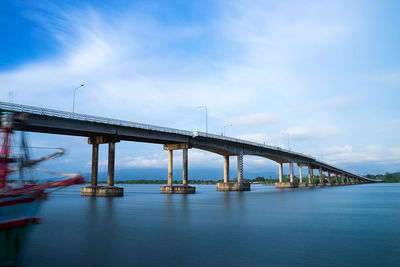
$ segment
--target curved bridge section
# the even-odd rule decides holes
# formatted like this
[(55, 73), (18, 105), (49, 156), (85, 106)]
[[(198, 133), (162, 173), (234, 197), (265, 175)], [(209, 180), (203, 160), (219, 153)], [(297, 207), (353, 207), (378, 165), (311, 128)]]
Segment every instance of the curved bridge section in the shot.
[[(183, 150), (183, 186), (187, 185), (187, 149), (195, 148), (219, 154), (224, 157), (224, 184), (222, 188), (232, 188), (236, 186), (229, 184), (229, 156), (238, 156), (238, 184), (243, 183), (243, 155), (249, 155), (263, 157), (278, 163), (280, 172), (278, 187), (297, 187), (293, 178), (293, 164), (299, 165), (300, 183), (314, 187), (314, 170), (319, 170), (319, 186), (326, 185), (380, 182), (380, 180), (369, 179), (358, 174), (352, 173), (316, 159), (310, 156), (276, 147), (234, 138), (201, 132), (194, 132), (176, 129), (107, 118), (48, 109), (4, 102), (0, 102), (0, 112), (11, 112), (23, 115), (25, 123), (20, 126), (19, 130), (35, 132), (88, 137), (88, 143), (92, 145), (92, 185), (97, 187), (97, 172), (98, 144), (109, 143), (109, 158), (108, 185), (113, 187), (114, 179), (114, 165), (115, 143), (122, 140), (129, 141), (163, 144), (168, 153), (169, 158), (168, 185), (172, 187), (172, 168), (173, 150)], [(290, 184), (283, 183), (283, 164), (290, 164)], [(308, 167), (308, 182), (303, 182), (302, 175), (302, 167)], [(169, 187), (167, 191), (175, 191)], [(237, 189), (240, 190), (240, 184)]]

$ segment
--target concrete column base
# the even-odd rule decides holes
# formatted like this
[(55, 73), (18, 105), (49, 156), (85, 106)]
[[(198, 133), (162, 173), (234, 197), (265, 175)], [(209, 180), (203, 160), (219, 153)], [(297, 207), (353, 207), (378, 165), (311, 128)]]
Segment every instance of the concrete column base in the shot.
[(305, 187), (307, 187), (307, 184), (305, 183), (298, 183), (298, 187), (300, 188)]
[(298, 185), (298, 183), (282, 182), (283, 183), (277, 182), (279, 183), (275, 183), (275, 187), (278, 188), (296, 188), (300, 187)]
[(327, 184), (324, 185), (326, 186), (333, 186), (334, 184), (327, 183)]
[(227, 182), (229, 183), (217, 183), (217, 191), (250, 191), (250, 183), (246, 182), (243, 182), (239, 184), (237, 183), (231, 182)]
[(195, 187), (191, 186), (181, 186), (175, 185), (177, 186), (172, 185), (174, 186), (164, 186), (160, 187), (160, 193), (171, 194), (192, 194), (196, 192)]
[(316, 187), (315, 186), (315, 184), (313, 183), (309, 183), (308, 182), (307, 187), (312, 188)]
[(323, 183), (318, 183), (317, 186), (322, 187), (327, 185)]
[(90, 186), (86, 187), (82, 187), (81, 190), (81, 196), (95, 196), (108, 197), (123, 196), (124, 189), (120, 187), (112, 186)]

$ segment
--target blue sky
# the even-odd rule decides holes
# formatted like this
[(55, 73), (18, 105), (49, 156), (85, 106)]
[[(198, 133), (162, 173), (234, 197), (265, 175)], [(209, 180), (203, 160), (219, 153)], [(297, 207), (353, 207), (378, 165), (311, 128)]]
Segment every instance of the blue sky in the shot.
[[(0, 3), (1, 40), (0, 45), (0, 98), (4, 101), (70, 111), (72, 107), (73, 88), (84, 82), (85, 86), (77, 91), (76, 112), (190, 130), (205, 130), (204, 111), (195, 107), (202, 105), (208, 106), (210, 132), (220, 134), (227, 124), (227, 135), (286, 148), (289, 134), (291, 149), (311, 155), (333, 164), (361, 174), (400, 171), (400, 115), (399, 111), (400, 61), (400, 21), (398, 17), (400, 6), (398, 1), (52, 1), (5, 1)], [(62, 146), (68, 149), (68, 156), (54, 162), (52, 167), (68, 171), (89, 172), (91, 150), (85, 138), (31, 134), (31, 145)], [(165, 168), (167, 156), (160, 145), (120, 142), (117, 146), (116, 169), (143, 168)], [(196, 149), (189, 152), (189, 168), (222, 170), (222, 157)], [(268, 171), (276, 172), (276, 163), (264, 159), (245, 157), (245, 169), (260, 175)], [(100, 172), (106, 170), (106, 145), (101, 150)], [(179, 152), (175, 165), (180, 166)]]

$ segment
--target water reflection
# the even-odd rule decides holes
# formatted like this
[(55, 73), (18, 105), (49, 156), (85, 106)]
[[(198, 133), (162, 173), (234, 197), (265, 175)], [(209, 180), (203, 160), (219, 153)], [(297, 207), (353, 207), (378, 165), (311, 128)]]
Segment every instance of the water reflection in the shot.
[[(365, 185), (354, 187), (327, 188), (314, 190), (279, 191), (270, 187), (254, 186), (254, 190), (249, 192), (216, 192), (213, 186), (199, 186), (198, 194), (188, 195), (148, 194), (159, 190), (157, 185), (131, 186), (131, 191), (122, 198), (80, 198), (78, 189), (73, 196), (57, 195), (48, 203), (43, 224), (35, 228), (23, 261), (26, 266), (52, 266), (56, 263), (61, 266), (160, 266), (164, 265), (185, 266), (266, 266), (292, 266), (296, 265), (321, 266), (328, 262), (331, 266), (355, 266), (366, 262), (369, 266), (397, 266), (400, 259), (399, 230), (400, 213), (399, 206), (400, 186)], [(328, 252), (335, 251), (335, 258)]]

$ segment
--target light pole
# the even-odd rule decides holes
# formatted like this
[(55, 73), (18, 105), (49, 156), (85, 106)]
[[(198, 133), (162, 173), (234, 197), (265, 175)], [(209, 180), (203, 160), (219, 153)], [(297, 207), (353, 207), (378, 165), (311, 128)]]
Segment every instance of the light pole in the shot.
[(231, 124), (227, 125), (225, 125), (224, 128), (224, 136), (226, 136), (226, 127), (230, 127), (233, 125)]
[(73, 106), (72, 113), (74, 113), (75, 102), (75, 98), (76, 90), (79, 88), (84, 86), (84, 84), (81, 84), (81, 85), (75, 88), (74, 89), (73, 102)]
[(206, 120), (206, 133), (208, 133), (208, 117), (207, 110), (207, 106), (199, 106), (196, 108), (204, 108), (205, 110), (205, 115), (206, 117), (205, 116)]

